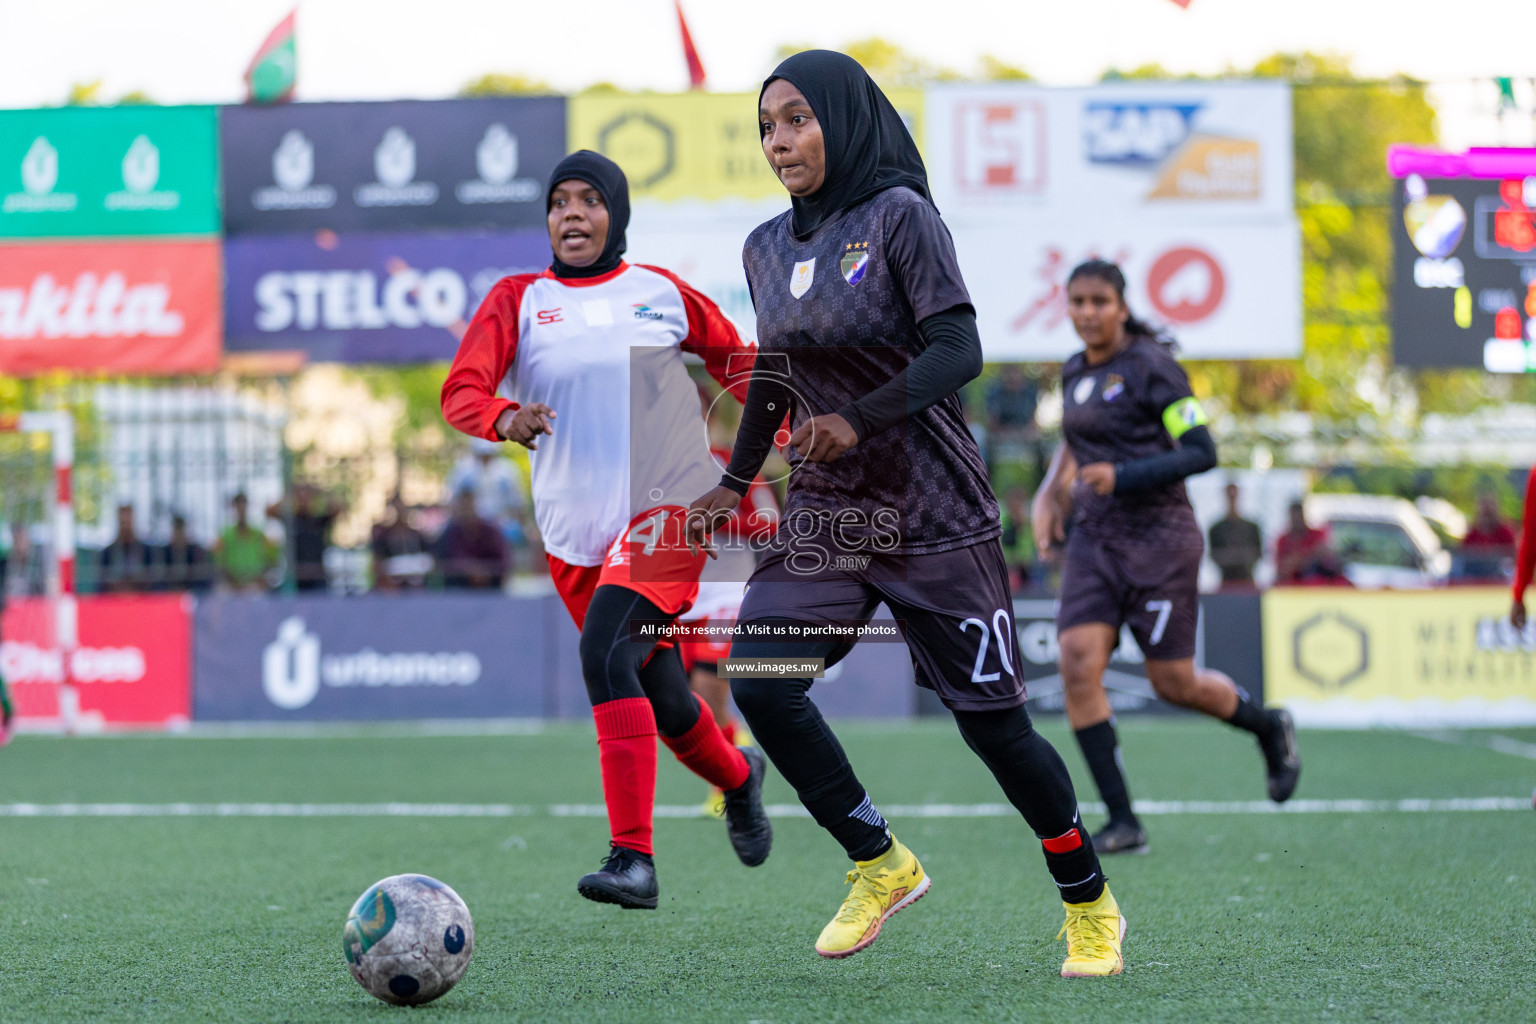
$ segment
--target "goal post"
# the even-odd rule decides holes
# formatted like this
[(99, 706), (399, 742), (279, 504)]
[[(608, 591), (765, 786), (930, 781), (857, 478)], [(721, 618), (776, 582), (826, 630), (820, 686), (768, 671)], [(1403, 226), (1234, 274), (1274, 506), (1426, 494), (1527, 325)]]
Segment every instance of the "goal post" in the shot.
[(76, 538), (73, 485), (75, 424), (71, 414), (64, 411), (32, 411), (0, 417), (0, 431), (45, 434), (49, 436), (52, 473), (52, 485), (49, 506), (51, 563), (48, 573), (47, 594), (53, 607), (54, 640), (61, 660), (59, 707), (60, 722), (66, 731), (74, 732), (80, 720), (78, 692), (72, 682), (72, 660), (79, 643), (76, 586)]

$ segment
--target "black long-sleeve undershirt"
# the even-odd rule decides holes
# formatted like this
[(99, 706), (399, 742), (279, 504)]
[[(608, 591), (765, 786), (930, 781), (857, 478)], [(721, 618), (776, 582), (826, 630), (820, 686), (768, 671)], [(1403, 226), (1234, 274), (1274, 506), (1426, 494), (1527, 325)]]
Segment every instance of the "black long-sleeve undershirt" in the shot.
[(1115, 494), (1120, 495), (1142, 492), (1167, 486), (1215, 467), (1218, 461), (1214, 440), (1205, 426), (1199, 426), (1186, 431), (1179, 439), (1179, 447), (1173, 450), (1115, 465)]
[[(917, 326), (927, 345), (912, 362), (880, 387), (836, 412), (850, 424), (861, 442), (903, 421), (951, 395), (982, 372), (982, 352), (974, 310), (963, 304), (925, 318)], [(771, 449), (774, 436), (789, 409), (790, 391), (783, 376), (755, 372), (751, 379), (731, 459), (720, 484), (744, 496)]]

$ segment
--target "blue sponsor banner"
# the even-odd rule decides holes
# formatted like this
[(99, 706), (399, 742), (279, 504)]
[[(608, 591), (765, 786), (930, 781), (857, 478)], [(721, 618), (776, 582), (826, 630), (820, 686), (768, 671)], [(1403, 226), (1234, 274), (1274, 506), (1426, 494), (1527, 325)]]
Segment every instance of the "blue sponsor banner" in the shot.
[(243, 236), (225, 240), (226, 351), (303, 350), (316, 361), (369, 362), (414, 362), (452, 359), (466, 324), (492, 286), (505, 275), (542, 270), (551, 261), (547, 233), (542, 229), (490, 234), (415, 235), (405, 234)]
[[(553, 656), (556, 643), (576, 644), (576, 634), (557, 599), (435, 593), (419, 595), (336, 597), (217, 597), (198, 602), (194, 620), (193, 718), (199, 721), (343, 721), (389, 719), (540, 717), (556, 713), (563, 674)], [(580, 686), (580, 676), (564, 680), (564, 687)]]
[(220, 132), (226, 233), (230, 235), (322, 230), (347, 231), (534, 227), (544, 223), (544, 189), (556, 163), (566, 154), (566, 101), (560, 97), (516, 97), (508, 98), (372, 103), (300, 103), (269, 106), (230, 106), (221, 111)]

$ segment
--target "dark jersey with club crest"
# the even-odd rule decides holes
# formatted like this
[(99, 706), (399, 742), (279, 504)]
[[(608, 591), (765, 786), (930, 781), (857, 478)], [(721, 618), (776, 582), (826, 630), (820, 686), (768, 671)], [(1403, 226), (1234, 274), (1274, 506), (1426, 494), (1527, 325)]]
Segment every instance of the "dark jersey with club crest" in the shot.
[[(755, 373), (781, 372), (790, 391), (792, 430), (811, 416), (835, 413), (890, 381), (927, 347), (917, 324), (927, 317), (971, 302), (959, 270), (951, 238), (936, 209), (911, 189), (895, 186), (839, 213), (803, 242), (792, 237), (790, 212), (755, 228), (744, 246), (744, 265), (756, 311), (760, 354)], [(966, 424), (958, 396), (951, 395), (893, 427), (865, 439), (832, 463), (803, 463), (792, 457), (783, 522), (794, 523), (794, 516), (830, 518), (842, 538), (867, 541), (882, 551), (914, 554), (955, 549), (999, 536), (999, 514), (979, 449)]]
[[(1102, 462), (1120, 464), (1174, 450), (1178, 437), (1207, 420), (1192, 392), (1186, 373), (1165, 345), (1136, 335), (1123, 350), (1104, 363), (1090, 366), (1083, 352), (1073, 355), (1062, 368), (1063, 437), (1079, 467)], [(1182, 480), (1167, 486), (1139, 493), (1099, 495), (1080, 483), (1072, 490), (1076, 511), (1072, 529), (1097, 539), (1127, 541), (1148, 547), (1173, 550), (1198, 549), (1204, 544)]]

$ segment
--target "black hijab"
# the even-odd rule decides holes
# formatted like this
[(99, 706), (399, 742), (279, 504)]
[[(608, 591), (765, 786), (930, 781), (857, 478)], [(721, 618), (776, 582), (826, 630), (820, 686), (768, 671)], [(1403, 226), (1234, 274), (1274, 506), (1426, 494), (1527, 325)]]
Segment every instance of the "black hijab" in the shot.
[(763, 84), (763, 92), (776, 78), (788, 81), (804, 95), (820, 123), (825, 144), (826, 170), (823, 186), (810, 197), (792, 197), (792, 229), (796, 238), (804, 239), (833, 215), (886, 189), (899, 186), (909, 187), (931, 203), (925, 168), (915, 143), (892, 104), (859, 63), (841, 52), (812, 49), (786, 58)]
[(587, 267), (571, 267), (555, 257), (552, 264), (555, 275), (562, 278), (590, 278), (610, 272), (618, 266), (626, 249), (626, 232), (630, 216), (630, 209), (627, 179), (619, 166), (607, 157), (589, 150), (580, 150), (565, 157), (559, 162), (551, 175), (546, 193), (546, 213), (551, 207), (553, 190), (561, 182), (574, 179), (586, 182), (601, 194), (609, 214), (609, 227), (604, 247), (596, 261)]

